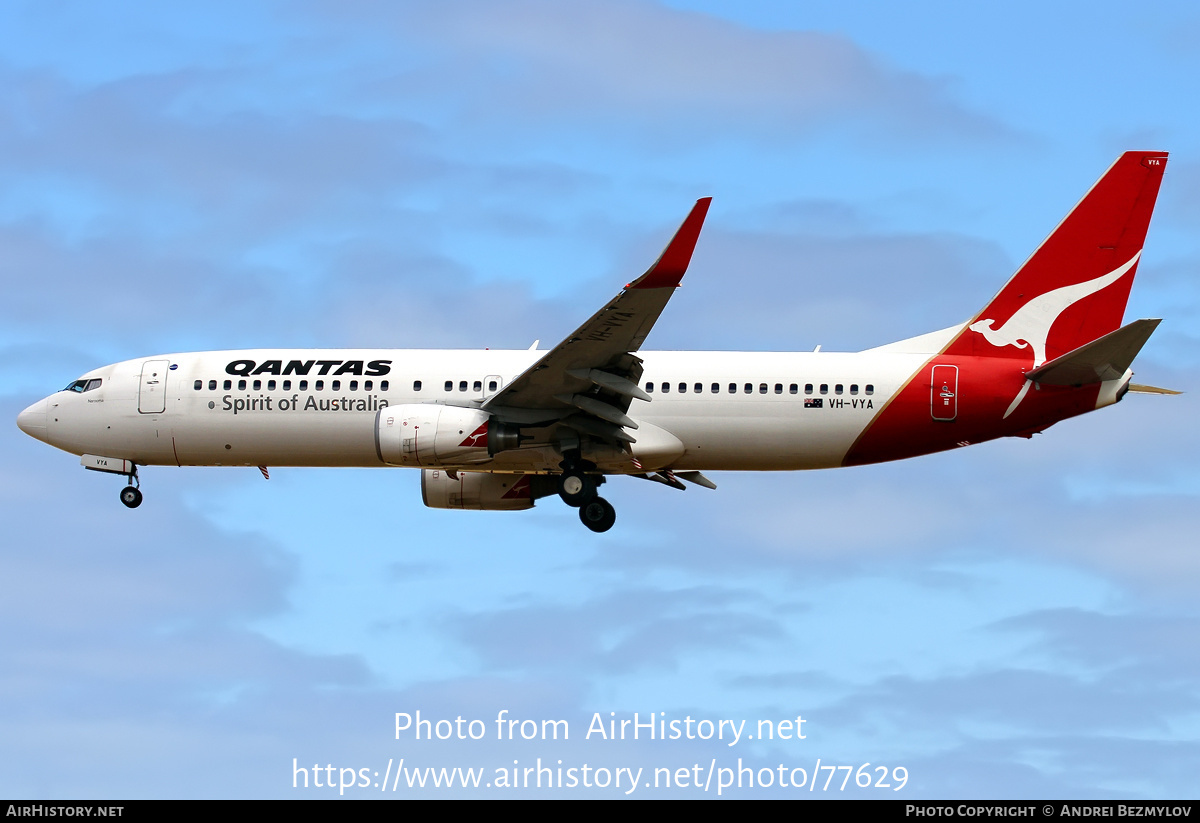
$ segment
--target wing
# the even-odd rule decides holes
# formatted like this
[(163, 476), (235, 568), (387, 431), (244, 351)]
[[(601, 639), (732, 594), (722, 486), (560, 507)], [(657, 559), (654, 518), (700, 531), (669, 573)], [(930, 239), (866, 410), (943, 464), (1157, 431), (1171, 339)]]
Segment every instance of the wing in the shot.
[(637, 386), (643, 368), (636, 354), (687, 270), (712, 198), (702, 198), (697, 203), (656, 262), (597, 313), (485, 403), (484, 407), (503, 419), (526, 425), (551, 422), (571, 416), (570, 425), (582, 432), (610, 441), (633, 442), (624, 429), (638, 427), (626, 414), (632, 398), (652, 399)]

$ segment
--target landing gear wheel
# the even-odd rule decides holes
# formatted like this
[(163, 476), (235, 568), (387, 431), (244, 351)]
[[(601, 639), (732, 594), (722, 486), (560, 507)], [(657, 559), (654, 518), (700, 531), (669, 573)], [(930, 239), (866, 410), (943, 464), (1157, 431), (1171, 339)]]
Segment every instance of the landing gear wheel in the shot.
[(596, 483), (591, 477), (576, 470), (567, 470), (558, 479), (558, 492), (563, 501), (568, 505), (574, 507), (579, 507), (596, 495)]
[(596, 496), (579, 507), (579, 516), (582, 523), (593, 532), (601, 533), (611, 529), (615, 522), (616, 516), (614, 507), (602, 497)]
[(143, 496), (139, 489), (133, 486), (127, 486), (121, 491), (120, 496), (121, 502), (129, 508), (137, 508), (142, 502)]

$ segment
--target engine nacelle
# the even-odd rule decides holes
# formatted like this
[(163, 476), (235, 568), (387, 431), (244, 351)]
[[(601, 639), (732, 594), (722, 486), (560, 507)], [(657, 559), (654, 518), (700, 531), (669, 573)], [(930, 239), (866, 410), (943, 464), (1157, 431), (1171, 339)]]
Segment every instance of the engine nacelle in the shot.
[(449, 509), (494, 510), (522, 510), (534, 507), (534, 476), (528, 475), (494, 474), (461, 471), (451, 472), (435, 469), (422, 470), (421, 486), (423, 502), (427, 507)]
[(489, 413), (480, 409), (434, 404), (407, 404), (385, 407), (377, 413), (376, 430), (377, 454), (382, 462), (397, 466), (430, 467), (450, 465), (466, 465), (486, 463), (494, 453), (519, 446), (519, 434), (516, 427), (500, 423), (492, 419)]

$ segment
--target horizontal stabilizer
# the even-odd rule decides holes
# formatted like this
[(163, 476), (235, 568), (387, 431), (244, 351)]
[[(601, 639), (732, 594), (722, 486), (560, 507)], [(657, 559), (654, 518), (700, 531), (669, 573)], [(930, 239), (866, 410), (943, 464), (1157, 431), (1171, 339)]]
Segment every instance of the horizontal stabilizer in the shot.
[(1048, 362), (1025, 375), (1028, 380), (1045, 385), (1064, 386), (1076, 386), (1087, 385), (1122, 378), (1139, 352), (1161, 321), (1160, 319), (1140, 319), (1129, 324)]

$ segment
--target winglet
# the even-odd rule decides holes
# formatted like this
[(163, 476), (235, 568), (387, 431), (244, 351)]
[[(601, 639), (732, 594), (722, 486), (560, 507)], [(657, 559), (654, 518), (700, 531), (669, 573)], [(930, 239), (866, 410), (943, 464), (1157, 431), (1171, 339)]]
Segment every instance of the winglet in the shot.
[(626, 288), (646, 289), (655, 288), (673, 288), (679, 285), (687, 269), (694, 250), (712, 198), (708, 197), (698, 200), (690, 213), (655, 263), (640, 277)]

